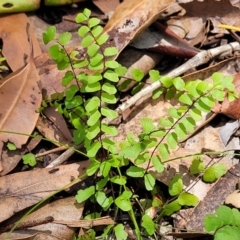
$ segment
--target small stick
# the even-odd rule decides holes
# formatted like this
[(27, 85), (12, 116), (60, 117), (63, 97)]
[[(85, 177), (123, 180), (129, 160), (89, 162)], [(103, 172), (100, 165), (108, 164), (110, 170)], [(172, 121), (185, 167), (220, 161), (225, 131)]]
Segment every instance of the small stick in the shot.
[(46, 151), (45, 151), (41, 153), (36, 154), (35, 156), (36, 158), (45, 156), (46, 155), (57, 152), (65, 150), (69, 148), (69, 146), (59, 146), (59, 147)]

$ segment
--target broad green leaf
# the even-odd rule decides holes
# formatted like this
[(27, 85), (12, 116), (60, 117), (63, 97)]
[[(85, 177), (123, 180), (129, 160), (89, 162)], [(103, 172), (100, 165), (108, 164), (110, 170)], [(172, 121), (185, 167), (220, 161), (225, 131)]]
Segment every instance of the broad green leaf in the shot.
[(87, 156), (91, 158), (94, 157), (96, 157), (96, 155), (98, 151), (101, 147), (101, 143), (97, 141), (95, 142), (91, 145), (91, 146), (87, 148)]
[(163, 208), (163, 215), (169, 216), (173, 214), (173, 213), (178, 211), (180, 210), (182, 206), (178, 203), (178, 200), (175, 200), (165, 206)]
[(101, 96), (101, 100), (106, 103), (113, 104), (115, 104), (117, 101), (116, 97), (113, 95), (111, 95), (105, 92), (103, 92)]
[(128, 237), (128, 235), (124, 228), (123, 224), (117, 224), (114, 228), (115, 235), (117, 240), (126, 240)]
[(89, 28), (93, 28), (94, 27), (100, 23), (100, 19), (98, 18), (92, 17), (94, 18), (91, 18), (88, 20), (88, 24)]
[(185, 86), (185, 83), (181, 77), (177, 77), (173, 79), (173, 84), (177, 90), (183, 90)]
[(100, 166), (100, 162), (95, 160), (92, 160), (89, 167), (87, 168), (86, 172), (88, 176), (92, 176), (99, 168)]
[(203, 160), (198, 156), (196, 156), (193, 160), (189, 169), (191, 174), (198, 174), (204, 170), (205, 166)]
[(81, 46), (85, 48), (89, 47), (89, 46), (93, 43), (94, 39), (91, 35), (88, 35), (84, 37), (81, 42)]
[(103, 177), (107, 177), (109, 174), (110, 168), (111, 170), (111, 164), (107, 161), (105, 161), (101, 163), (100, 168), (100, 173), (101, 173)]
[(240, 239), (240, 228), (234, 226), (230, 226), (226, 225), (228, 226), (224, 226), (215, 233), (214, 240), (226, 240), (224, 239), (231, 240), (236, 240)]
[(171, 180), (169, 186), (169, 193), (171, 196), (175, 196), (181, 193), (183, 189), (183, 183), (182, 178), (180, 174), (176, 174)]
[(153, 156), (151, 160), (152, 160), (152, 163), (155, 169), (158, 173), (160, 173), (164, 171), (164, 165), (159, 157), (160, 156), (154, 155), (156, 156)]
[(61, 33), (59, 36), (59, 39), (58, 40), (61, 45), (64, 45), (68, 44), (72, 37), (72, 34), (69, 32), (64, 32), (65, 33)]
[(148, 118), (141, 118), (140, 122), (144, 132), (149, 133), (155, 130), (156, 130), (156, 126), (154, 125), (152, 119)]
[(125, 185), (126, 183), (126, 177), (124, 176), (115, 176), (111, 178), (110, 177), (110, 181), (116, 184), (121, 185)]
[(182, 93), (178, 99), (180, 102), (190, 106), (191, 104), (192, 106), (193, 101), (192, 100), (192, 96), (189, 94), (183, 93), (183, 95)]
[(134, 80), (138, 82), (142, 80), (144, 76), (144, 73), (139, 69), (132, 69), (131, 72), (131, 74)]
[(240, 211), (238, 209), (234, 208), (232, 209), (233, 219), (234, 225), (240, 227)]
[(168, 137), (166, 137), (169, 148), (174, 149), (177, 147), (178, 143), (178, 137), (176, 133), (175, 132), (171, 132), (166, 136)]
[(98, 121), (96, 124), (90, 127), (87, 131), (86, 138), (90, 140), (94, 139), (100, 132), (100, 128), (99, 123)]
[(112, 82), (118, 82), (119, 78), (117, 73), (112, 70), (108, 69), (104, 74), (104, 78), (105, 78)]
[(107, 41), (109, 37), (106, 33), (104, 33), (97, 38), (97, 42), (100, 46), (101, 45), (107, 42)]
[(154, 175), (150, 173), (148, 173), (144, 175), (144, 185), (145, 183), (146, 190), (150, 191), (153, 190), (154, 186), (155, 186), (155, 182), (156, 180)]
[(75, 197), (78, 203), (81, 203), (90, 198), (95, 192), (95, 187), (93, 186), (86, 188), (83, 190), (82, 189), (78, 191), (76, 196)]
[(160, 80), (160, 75), (159, 71), (155, 70), (150, 70), (149, 73), (150, 78), (152, 82), (155, 82)]
[(96, 44), (94, 43), (90, 45), (87, 50), (87, 54), (88, 54), (90, 58), (96, 55), (100, 47), (98, 47), (100, 46)]
[(78, 35), (81, 37), (85, 37), (86, 34), (90, 31), (89, 27), (88, 27), (84, 25), (82, 26), (78, 29)]
[(126, 173), (128, 176), (137, 178), (139, 177), (143, 177), (145, 173), (145, 170), (143, 168), (134, 166), (131, 166), (131, 167), (127, 169)]
[(117, 61), (113, 60), (107, 60), (105, 63), (106, 67), (114, 69), (118, 67), (119, 65), (119, 63)]
[(206, 232), (211, 233), (215, 232), (217, 229), (223, 226), (222, 220), (215, 216), (216, 215), (210, 214), (206, 214), (205, 218), (204, 219), (204, 227), (206, 231)]
[(105, 82), (102, 86), (102, 90), (111, 95), (113, 95), (117, 92), (117, 88), (116, 90), (115, 86), (108, 82)]
[(99, 53), (95, 53), (97, 54), (95, 55), (94, 56), (90, 58), (90, 62), (91, 66), (95, 66), (100, 63), (101, 63), (103, 59), (103, 55)]
[(12, 151), (17, 149), (15, 145), (13, 143), (9, 142), (8, 141), (7, 146), (8, 150)]
[(116, 127), (114, 126), (110, 126), (106, 124), (102, 124), (101, 129), (103, 132), (111, 136), (116, 136), (118, 135), (118, 131)]
[(227, 170), (226, 166), (223, 164), (222, 164), (217, 163), (212, 166), (208, 168), (207, 168), (203, 175), (203, 180), (207, 182), (213, 182), (221, 177), (226, 174)]
[(97, 97), (95, 96), (85, 102), (85, 108), (88, 113), (92, 112), (93, 110), (97, 110), (100, 105), (100, 99)]
[(192, 194), (185, 192), (184, 192), (180, 194), (178, 198), (178, 201), (180, 205), (185, 206), (195, 206), (197, 205), (199, 201), (198, 197)]
[(91, 114), (88, 120), (87, 119), (87, 124), (88, 126), (92, 126), (96, 124), (99, 120), (101, 116), (101, 113), (97, 110), (93, 110), (95, 111), (91, 112)]
[(105, 211), (110, 207), (113, 202), (113, 201), (112, 197), (110, 197), (108, 198), (105, 193), (101, 191), (97, 191), (95, 195), (96, 199), (96, 200), (98, 203), (104, 210)]
[(158, 147), (158, 149), (160, 156), (163, 161), (168, 160), (170, 153), (168, 147), (166, 143), (161, 143)]
[(162, 76), (160, 79), (160, 80), (164, 87), (169, 88), (171, 85), (172, 87), (173, 82), (172, 78), (171, 78), (167, 76)]
[(67, 86), (74, 78), (74, 75), (72, 71), (67, 71), (62, 79), (62, 84), (63, 86)]
[(88, 75), (87, 80), (88, 84), (92, 84), (96, 82), (100, 82), (98, 81), (102, 80), (102, 76), (101, 73), (97, 72), (96, 72), (92, 74), (90, 74)]
[(45, 45), (49, 43), (50, 41), (54, 40), (56, 32), (56, 28), (55, 26), (51, 26), (47, 28), (43, 34), (43, 41)]
[(217, 217), (221, 219), (224, 225), (234, 225), (234, 216), (233, 216), (231, 208), (222, 205), (222, 206), (219, 207), (216, 211), (216, 213)]
[(126, 212), (132, 209), (132, 206), (130, 201), (129, 198), (126, 198), (123, 193), (122, 195), (121, 195), (115, 199), (115, 203), (117, 207), (121, 209), (122, 211)]
[(114, 56), (118, 54), (118, 51), (116, 47), (108, 47), (104, 49), (104, 56)]
[(108, 108), (109, 107), (102, 107), (101, 110), (101, 114), (106, 117), (110, 119), (114, 119), (117, 118), (118, 115), (117, 112), (113, 110)]
[(93, 36), (96, 38), (97, 37), (102, 33), (103, 29), (103, 27), (102, 27), (98, 25), (99, 26), (94, 26), (96, 27), (92, 28), (92, 32), (91, 30)]
[(142, 222), (141, 225), (146, 231), (149, 235), (153, 235), (155, 231), (155, 224), (151, 218), (146, 214), (144, 214), (142, 218)]
[(30, 153), (26, 154), (25, 153), (22, 157), (24, 165), (25, 164), (27, 164), (33, 167), (34, 166), (37, 164), (36, 159), (34, 154)]

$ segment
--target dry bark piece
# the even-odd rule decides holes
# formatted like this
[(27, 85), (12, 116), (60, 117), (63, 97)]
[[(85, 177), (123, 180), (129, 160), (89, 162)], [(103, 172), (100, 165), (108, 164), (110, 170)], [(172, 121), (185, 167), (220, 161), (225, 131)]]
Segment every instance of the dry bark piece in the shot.
[[(5, 81), (0, 87), (0, 129), (3, 131), (7, 131), (27, 134), (31, 134), (34, 129), (39, 115), (36, 111), (41, 105), (42, 97), (40, 85), (40, 79), (34, 64), (31, 59), (30, 62), (23, 68), (15, 72), (7, 77)], [(21, 148), (21, 146), (27, 142), (28, 136), (24, 135), (20, 135), (7, 133), (0, 133), (0, 150), (2, 149), (3, 143), (9, 141), (15, 144), (16, 148)]]
[[(1, 24), (0, 27), (0, 37), (3, 41), (3, 45), (2, 52), (8, 63), (13, 72), (17, 70), (26, 65), (26, 57), (31, 55), (29, 46), (28, 37), (26, 31), (26, 26), (29, 21), (27, 17), (23, 12), (18, 14), (1, 16), (0, 19)], [(42, 53), (35, 35), (33, 30), (30, 26), (29, 32), (33, 44), (34, 54), (34, 58), (38, 56)]]
[(240, 208), (240, 192), (239, 190), (235, 190), (235, 191), (228, 195), (225, 200), (225, 204), (230, 204), (236, 208)]
[(83, 161), (80, 163), (78, 163), (60, 166), (55, 169), (40, 169), (24, 172), (17, 173), (4, 176), (0, 178), (0, 222), (4, 221), (15, 214), (15, 213), (20, 211), (37, 203), (51, 194), (68, 184), (79, 176), (83, 174), (89, 165), (89, 161)]

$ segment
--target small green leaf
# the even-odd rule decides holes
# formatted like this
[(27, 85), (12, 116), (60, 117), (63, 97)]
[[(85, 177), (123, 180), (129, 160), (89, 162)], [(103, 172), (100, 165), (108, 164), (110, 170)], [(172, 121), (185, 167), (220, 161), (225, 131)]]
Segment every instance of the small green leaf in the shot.
[(182, 206), (178, 203), (178, 200), (175, 200), (165, 206), (163, 208), (163, 214), (167, 216), (169, 216), (173, 214), (173, 213), (178, 211), (180, 210)]
[(109, 180), (108, 176), (102, 179), (96, 183), (96, 190), (100, 190), (104, 188)]
[(64, 32), (65, 33), (61, 33), (59, 36), (59, 39), (58, 40), (61, 45), (64, 45), (68, 44), (72, 37), (72, 34), (69, 32)]
[(169, 148), (174, 149), (177, 147), (178, 143), (178, 137), (176, 133), (175, 132), (171, 132), (166, 136), (168, 137), (166, 137)]
[(88, 27), (84, 25), (82, 26), (78, 29), (78, 35), (83, 38), (83, 36), (84, 38), (86, 34), (90, 31), (89, 27)]
[(100, 162), (95, 160), (92, 160), (89, 167), (87, 168), (86, 172), (88, 176), (92, 176), (99, 168), (100, 166)]
[(100, 90), (101, 88), (101, 86), (99, 82), (95, 82), (95, 83), (85, 85), (87, 86), (82, 87), (81, 91), (82, 90), (86, 90), (84, 91), (89, 93), (92, 92), (96, 92)]
[(80, 23), (84, 21), (88, 20), (89, 16), (90, 18), (91, 12), (90, 10), (85, 8), (83, 12), (84, 13), (79, 13), (76, 17), (75, 19), (76, 23)]
[(160, 97), (162, 95), (163, 91), (163, 89), (161, 88), (157, 88), (159, 89), (154, 90), (152, 94), (152, 99), (156, 99)]
[(91, 114), (87, 122), (88, 127), (89, 126), (92, 126), (96, 124), (99, 120), (101, 116), (101, 114), (98, 110), (94, 110), (96, 111), (91, 112)]
[(82, 189), (78, 191), (76, 196), (75, 197), (78, 203), (81, 203), (90, 198), (95, 192), (95, 187), (93, 186), (86, 188), (83, 190)]
[(170, 88), (171, 85), (172, 87), (173, 81), (170, 77), (166, 76), (162, 76), (160, 79), (160, 80), (164, 87), (169, 88)]
[(190, 116), (196, 121), (200, 121), (202, 119), (202, 115), (201, 111), (195, 108), (191, 109), (189, 111)]
[(104, 49), (104, 56), (114, 56), (118, 54), (118, 51), (116, 47), (108, 47)]
[(118, 65), (120, 66), (114, 69), (116, 74), (120, 77), (124, 76), (126, 74), (127, 70), (127, 68), (120, 65)]
[(197, 197), (197, 196), (194, 195), (186, 192), (184, 192), (180, 194), (178, 198), (178, 201), (180, 205), (185, 206), (196, 206), (198, 204), (199, 200)]
[(161, 119), (160, 117), (159, 124), (161, 127), (171, 127), (173, 125), (174, 121), (175, 120), (171, 117), (162, 117)]
[(218, 101), (223, 101), (225, 97), (225, 92), (221, 90), (215, 89), (211, 91), (211, 94), (214, 99)]
[(88, 24), (89, 28), (93, 28), (94, 27), (100, 23), (100, 19), (93, 17), (94, 18), (90, 18), (88, 22)]
[(112, 68), (113, 69), (118, 68), (119, 64), (117, 61), (113, 60), (107, 60), (105, 63), (106, 67), (108, 68)]
[(97, 110), (100, 104), (100, 99), (97, 97), (95, 96), (85, 102), (85, 108), (88, 113), (92, 112), (93, 110)]
[(113, 85), (108, 82), (104, 83), (102, 86), (102, 90), (109, 94), (110, 94), (114, 95), (117, 91), (117, 90), (114, 85)]
[(175, 196), (181, 193), (183, 189), (183, 183), (182, 178), (180, 174), (176, 174), (171, 180), (169, 186), (169, 193), (171, 196)]
[(138, 82), (142, 80), (144, 76), (144, 73), (139, 69), (132, 69), (131, 72), (131, 74), (135, 81), (139, 81)]
[(125, 195), (127, 194), (122, 193), (124, 194), (122, 194), (118, 197), (115, 199), (115, 203), (117, 207), (121, 209), (122, 211), (126, 212), (131, 210), (132, 208), (132, 207), (131, 203), (129, 199), (131, 198)]
[(160, 158), (158, 158), (160, 157), (156, 155), (152, 157), (152, 162), (154, 167), (158, 173), (160, 173), (164, 171), (164, 164), (162, 163)]
[(142, 218), (142, 222), (141, 225), (146, 231), (149, 235), (153, 235), (155, 231), (155, 225), (152, 219), (146, 214), (144, 214)]
[(186, 104), (187, 105), (191, 105), (193, 103), (192, 98), (193, 97), (189, 94), (184, 93), (182, 94), (181, 94), (178, 100), (182, 103)]
[(100, 132), (100, 127), (99, 120), (97, 123), (89, 128), (86, 135), (86, 138), (90, 140), (94, 139)]
[(95, 38), (99, 36), (102, 32), (103, 31), (103, 27), (102, 27), (98, 25), (94, 27), (94, 29), (93, 27), (91, 32), (92, 34)]
[(15, 145), (13, 144), (15, 143), (8, 142), (7, 145), (8, 150), (11, 150), (12, 151), (17, 149)]
[(128, 176), (137, 178), (139, 177), (143, 177), (145, 173), (145, 170), (142, 168), (134, 166), (131, 166), (131, 167), (127, 169), (126, 173)]
[(66, 94), (66, 98), (67, 100), (71, 100), (77, 92), (79, 90), (77, 86), (76, 85), (72, 85), (68, 88), (67, 89), (65, 93)]
[(112, 197), (107, 198), (106, 194), (105, 193), (101, 191), (97, 191), (95, 195), (96, 199), (96, 200), (98, 203), (104, 210), (105, 211), (110, 207), (113, 202), (113, 201)]
[(168, 147), (166, 143), (161, 143), (158, 147), (158, 149), (160, 156), (163, 161), (167, 160), (170, 154)]
[(109, 107), (102, 107), (101, 110), (101, 114), (106, 117), (110, 119), (114, 119), (117, 118), (118, 115), (117, 112), (113, 110), (108, 108)]
[(84, 37), (81, 42), (81, 46), (85, 48), (88, 47), (93, 43), (94, 39), (91, 35), (88, 35)]
[(90, 45), (87, 50), (87, 54), (88, 54), (90, 58), (96, 55), (100, 47), (98, 47), (100, 46), (96, 44), (94, 43)]
[(109, 70), (108, 68), (104, 74), (104, 78), (105, 78), (112, 82), (118, 82), (119, 78), (117, 73), (112, 70)]
[(97, 42), (100, 46), (101, 45), (107, 42), (107, 41), (109, 37), (106, 33), (104, 33), (97, 38)]
[(43, 41), (45, 45), (49, 43), (50, 41), (54, 40), (56, 32), (56, 28), (55, 26), (51, 26), (47, 28), (43, 34)]
[(74, 78), (74, 75), (72, 71), (67, 71), (62, 79), (62, 84), (63, 86), (67, 86)]
[(101, 130), (105, 133), (111, 136), (117, 136), (118, 135), (118, 131), (116, 127), (114, 126), (110, 126), (106, 124), (102, 124)]
[(78, 95), (76, 96), (75, 96), (70, 100), (66, 99), (64, 103), (65, 103), (66, 110), (67, 109), (71, 109), (75, 108), (79, 106), (83, 103), (82, 97)]
[(203, 161), (200, 157), (196, 156), (192, 162), (192, 163), (189, 169), (191, 174), (198, 174), (204, 170), (205, 166)]
[(148, 118), (142, 118), (140, 121), (142, 127), (144, 132), (147, 133), (149, 133), (157, 129), (156, 128), (156, 127), (153, 123), (152, 119)]
[(34, 166), (35, 166), (37, 162), (36, 163), (35, 155), (31, 153), (27, 153), (29, 154), (26, 154), (22, 156), (23, 162), (25, 164), (27, 164), (33, 167)]
[(196, 87), (197, 91), (199, 91), (203, 94), (208, 92), (207, 91), (209, 90), (209, 84), (207, 82), (203, 81), (201, 81), (201, 83), (200, 81)]
[(152, 82), (155, 82), (160, 80), (160, 75), (159, 71), (155, 70), (150, 70), (149, 73), (150, 78)]
[(139, 142), (131, 146), (129, 146), (120, 151), (119, 155), (125, 157), (123, 158), (128, 158), (133, 159), (137, 158), (140, 153), (145, 150), (145, 148), (144, 144), (143, 144)]
[(183, 90), (185, 86), (185, 83), (181, 77), (177, 77), (173, 79), (173, 84), (177, 90)]
[[(175, 119), (179, 119), (180, 118), (182, 114), (178, 111), (178, 109), (172, 107), (171, 106), (168, 110), (169, 115), (173, 118)], [(174, 121), (172, 120), (171, 120), (172, 122)], [(173, 126), (173, 123), (172, 124)]]
[(100, 173), (101, 173), (103, 177), (107, 177), (109, 174), (110, 168), (111, 170), (111, 164), (107, 161), (105, 161), (101, 163), (100, 168)]
[(207, 182), (213, 182), (221, 177), (226, 174), (227, 170), (226, 166), (222, 164), (214, 164), (214, 165), (206, 169), (206, 170), (203, 175), (203, 180)]
[(146, 190), (150, 191), (153, 190), (154, 186), (155, 186), (155, 182), (156, 180), (154, 175), (150, 173), (146, 174), (144, 176), (144, 182), (146, 189)]
[(115, 104), (117, 101), (116, 97), (113, 95), (109, 94), (105, 92), (103, 92), (101, 98), (102, 101), (106, 103), (113, 104)]
[(95, 142), (91, 145), (91, 146), (87, 148), (87, 153), (88, 157), (93, 158), (91, 157), (96, 157), (96, 155), (98, 151), (101, 147), (101, 143), (97, 141)]
[(114, 228), (115, 235), (117, 240), (126, 240), (128, 236), (127, 232), (124, 230), (124, 228), (123, 224), (117, 224)]
[(97, 54), (95, 55), (94, 56), (90, 58), (90, 64), (91, 66), (95, 66), (100, 63), (101, 63), (103, 59), (103, 55), (99, 53), (95, 53)]
[(124, 176), (115, 176), (111, 178), (110, 177), (110, 181), (116, 184), (121, 185), (125, 185), (126, 183), (126, 177)]

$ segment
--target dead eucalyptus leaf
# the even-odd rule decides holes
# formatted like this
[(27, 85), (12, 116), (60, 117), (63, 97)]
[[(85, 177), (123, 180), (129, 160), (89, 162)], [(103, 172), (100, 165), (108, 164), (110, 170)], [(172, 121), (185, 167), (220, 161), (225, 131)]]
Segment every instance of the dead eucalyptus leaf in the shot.
[(62, 165), (54, 169), (40, 169), (7, 175), (0, 178), (0, 222), (5, 220), (12, 216), (16, 213), (24, 209), (37, 203), (52, 193), (59, 189), (63, 187), (84, 173), (89, 164), (89, 161), (83, 161), (77, 164)]
[[(31, 134), (34, 129), (39, 115), (40, 114), (35, 111), (41, 106), (42, 96), (40, 87), (39, 76), (31, 59), (30, 62), (23, 68), (10, 75), (4, 82), (0, 87), (0, 130), (5, 131), (28, 134)], [(22, 145), (26, 143), (29, 137), (27, 135), (13, 134), (0, 132), (0, 152), (4, 142), (10, 141), (10, 142), (14, 143), (17, 148), (21, 148)]]

